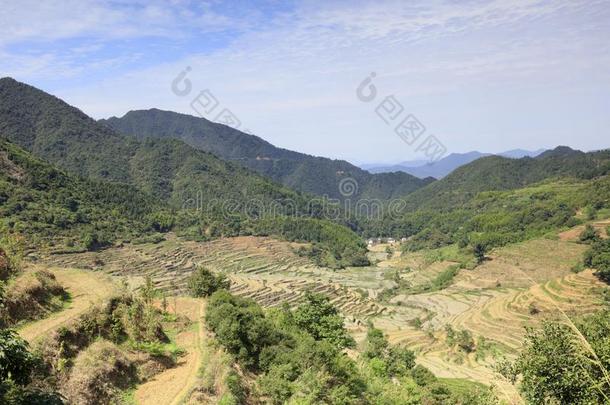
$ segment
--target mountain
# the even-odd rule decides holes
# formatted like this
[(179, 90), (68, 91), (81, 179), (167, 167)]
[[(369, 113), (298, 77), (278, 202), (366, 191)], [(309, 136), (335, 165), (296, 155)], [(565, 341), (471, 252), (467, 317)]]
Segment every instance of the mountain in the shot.
[(540, 149), (532, 151), (530, 151), (522, 149), (515, 149), (507, 151), (497, 154), (501, 156), (510, 158), (517, 159), (524, 157), (534, 157), (538, 156), (546, 150), (544, 149)]
[(585, 153), (562, 145), (554, 149), (546, 151), (534, 158), (528, 157), (513, 159), (494, 155), (481, 158), (458, 168), (446, 177), (423, 188), (405, 198), (408, 207), (415, 208), (427, 207), (446, 210), (452, 205), (468, 199), (480, 192), (518, 189), (547, 179), (558, 178), (592, 179), (610, 173), (610, 150)]
[(610, 205), (610, 149), (587, 153), (561, 146), (533, 158), (512, 159), (494, 155), (480, 158), (455, 170), (447, 176), (405, 197), (402, 209), (395, 212), (389, 212), (380, 220), (363, 221), (360, 225), (365, 236), (385, 235), (408, 238), (405, 249), (437, 248), (457, 243), (461, 248), (479, 243), (487, 249), (546, 235), (549, 232), (578, 225), (583, 221), (583, 213), (595, 216), (597, 211), (606, 210)]
[[(334, 267), (366, 264), (366, 248), (358, 236), (347, 227), (322, 219), (323, 200), (291, 190), (237, 164), (222, 160), (211, 153), (196, 149), (177, 139), (138, 139), (118, 133), (57, 98), (33, 87), (4, 77), (0, 82), (0, 139), (8, 145), (15, 144), (31, 154), (33, 158), (41, 158), (52, 165), (42, 173), (54, 179), (64, 170), (69, 176), (68, 181), (90, 182), (78, 189), (88, 188), (101, 201), (99, 218), (109, 229), (106, 242), (110, 242), (123, 233), (113, 231), (120, 224), (138, 235), (147, 227), (163, 232), (173, 229), (184, 235), (199, 239), (247, 234), (277, 236), (291, 240), (312, 242), (314, 246), (309, 253), (319, 264)], [(50, 204), (46, 213), (44, 201), (58, 199), (62, 202), (66, 194), (55, 181), (48, 186), (49, 197), (40, 197), (26, 184), (22, 194), (13, 195), (10, 183), (5, 184), (2, 199), (12, 202), (4, 216), (9, 217), (20, 212), (29, 201), (38, 199), (43, 202), (25, 223), (40, 222), (45, 227), (59, 224), (73, 230), (78, 227), (73, 215)], [(161, 208), (140, 219), (142, 226), (133, 226), (121, 219), (119, 215), (133, 204), (147, 206), (141, 199), (160, 202)], [(14, 180), (21, 176), (19, 167), (4, 159), (1, 167), (6, 168)], [(89, 222), (91, 230), (97, 230), (101, 225), (98, 220)], [(127, 205), (111, 203), (117, 199), (128, 199)], [(20, 228), (11, 218), (9, 226)], [(85, 236), (74, 236), (82, 244)], [(95, 197), (86, 197), (86, 201), (93, 202)]]
[(207, 202), (214, 200), (232, 200), (244, 203), (251, 200), (266, 202), (290, 198), (302, 205), (303, 199), (293, 192), (237, 165), (221, 160), (212, 154), (195, 149), (182, 142), (172, 139), (149, 139), (141, 141), (118, 133), (108, 127), (97, 122), (80, 111), (59, 99), (33, 87), (8, 78), (0, 79), (0, 135), (47, 161), (83, 178), (103, 179), (133, 184), (142, 190), (169, 202), (175, 207), (180, 207), (187, 199), (198, 195)]
[[(346, 197), (355, 198), (371, 198), (387, 199), (408, 194), (430, 183), (433, 179), (420, 179), (406, 173), (372, 174), (345, 161), (312, 156), (276, 147), (257, 136), (246, 134), (230, 127), (193, 116), (155, 109), (128, 112), (121, 118), (113, 117), (99, 122), (116, 131), (141, 139), (152, 137), (163, 139), (178, 139), (200, 150), (210, 152), (224, 159), (236, 162), (292, 189), (318, 195), (339, 199)], [(348, 178), (354, 179), (356, 187), (347, 193), (339, 188), (340, 181)]]
[[(382, 166), (367, 165), (369, 171), (372, 173), (403, 172), (408, 173), (420, 178), (424, 178), (431, 177), (439, 179), (444, 177), (459, 167), (469, 163), (479, 158), (492, 155), (491, 153), (483, 153), (475, 151), (464, 153), (453, 153), (436, 162), (430, 163), (419, 161), (408, 161), (389, 166)], [(545, 151), (542, 149), (535, 151), (529, 151), (521, 149), (515, 149), (509, 151), (503, 152), (496, 155), (511, 158), (534, 157)]]
[(30, 245), (43, 245), (49, 242), (60, 247), (62, 239), (68, 245), (72, 245), (78, 240), (89, 239), (88, 244), (92, 247), (97, 244), (104, 244), (111, 240), (138, 237), (156, 231), (154, 224), (154, 216), (168, 211), (160, 201), (126, 184), (84, 179), (72, 175), (54, 167), (4, 139), (0, 138), (0, 216), (3, 225), (24, 235)]

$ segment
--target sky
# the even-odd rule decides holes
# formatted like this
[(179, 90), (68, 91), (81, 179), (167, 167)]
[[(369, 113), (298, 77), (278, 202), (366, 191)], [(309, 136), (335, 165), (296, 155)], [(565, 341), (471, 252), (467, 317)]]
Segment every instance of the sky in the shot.
[[(465, 0), (379, 1), (186, 1), (0, 0), (0, 77), (9, 76), (52, 93), (97, 119), (123, 115), (130, 110), (156, 108), (191, 114), (226, 123), (288, 149), (360, 163), (391, 163), (426, 158), (425, 141), (434, 139), (446, 154), (470, 151), (499, 152), (515, 148), (534, 149), (565, 145), (584, 150), (610, 148), (610, 1), (477, 1)], [(395, 128), (415, 122), (407, 136), (399, 136)]]

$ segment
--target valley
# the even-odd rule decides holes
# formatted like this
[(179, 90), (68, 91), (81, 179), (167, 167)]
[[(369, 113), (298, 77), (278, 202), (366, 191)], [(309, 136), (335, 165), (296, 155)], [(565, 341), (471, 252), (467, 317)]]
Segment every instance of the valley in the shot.
[[(575, 274), (570, 270), (580, 259), (586, 247), (564, 236), (572, 230), (559, 233), (554, 237), (536, 239), (492, 250), (487, 261), (473, 269), (461, 269), (446, 287), (435, 291), (410, 294), (399, 290), (387, 298), (384, 291), (397, 285), (397, 278), (411, 290), (427, 285), (448, 267), (458, 264), (454, 249), (445, 249), (411, 253), (399, 251), (398, 246), (376, 245), (370, 249), (369, 255), (374, 266), (333, 270), (319, 267), (296, 254), (299, 244), (262, 237), (242, 237), (221, 239), (209, 242), (191, 242), (170, 234), (161, 243), (129, 244), (96, 252), (44, 256), (36, 265), (52, 268), (75, 268), (86, 274), (107, 275), (119, 280), (125, 279), (136, 291), (150, 275), (155, 287), (169, 296), (186, 294), (186, 279), (199, 265), (226, 274), (231, 281), (231, 294), (251, 298), (264, 307), (298, 306), (307, 291), (321, 293), (329, 297), (345, 318), (347, 329), (363, 345), (368, 321), (384, 331), (392, 344), (405, 344), (417, 354), (417, 361), (439, 377), (467, 380), (493, 386), (497, 396), (509, 403), (520, 403), (521, 399), (515, 387), (495, 371), (496, 364), (503, 359), (514, 359), (521, 348), (526, 328), (536, 326), (545, 318), (568, 322), (570, 318), (594, 312), (602, 307), (601, 292), (605, 285), (594, 277), (590, 269)], [(448, 342), (448, 330), (469, 332), (473, 340), (474, 350), (466, 354)], [(152, 380), (135, 393), (139, 403), (146, 403), (147, 386), (154, 387), (157, 380)], [(195, 323), (197, 307), (180, 297), (178, 307), (191, 310), (190, 316)], [(185, 341), (190, 356), (197, 350), (192, 341)], [(174, 371), (168, 370), (157, 378), (172, 380)], [(191, 364), (194, 360), (188, 356), (184, 361)]]

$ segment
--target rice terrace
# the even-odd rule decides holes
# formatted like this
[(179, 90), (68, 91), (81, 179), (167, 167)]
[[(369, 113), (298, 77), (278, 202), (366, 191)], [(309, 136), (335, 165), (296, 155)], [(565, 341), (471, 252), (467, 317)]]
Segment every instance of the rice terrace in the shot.
[(0, 405), (610, 405), (610, 152), (609, 137), (610, 7), (607, 0), (421, 1), (371, 0), (215, 1), (0, 0)]
[[(225, 272), (231, 281), (231, 293), (253, 299), (265, 308), (287, 305), (296, 307), (307, 291), (325, 294), (338, 307), (345, 318), (349, 329), (360, 343), (365, 339), (367, 321), (386, 332), (391, 343), (402, 343), (417, 353), (419, 362), (441, 378), (455, 379), (495, 386), (498, 396), (510, 403), (521, 402), (514, 387), (495, 371), (496, 362), (515, 356), (522, 344), (526, 326), (534, 326), (546, 318), (567, 321), (569, 317), (591, 313), (603, 306), (600, 293), (605, 285), (596, 279), (589, 269), (576, 274), (569, 269), (580, 261), (585, 246), (565, 237), (569, 230), (552, 237), (531, 240), (493, 251), (488, 261), (472, 270), (464, 269), (454, 276), (449, 285), (437, 291), (409, 294), (398, 292), (382, 300), (385, 291), (407, 283), (411, 289), (428, 286), (444, 270), (459, 263), (459, 257), (452, 257), (451, 249), (432, 250), (424, 254), (399, 252), (398, 245), (378, 244), (368, 253), (377, 265), (364, 268), (350, 268), (340, 271), (319, 267), (295, 253), (299, 244), (284, 242), (265, 237), (236, 237), (200, 243), (182, 240), (174, 235), (159, 243), (127, 244), (97, 252), (52, 255), (38, 260), (38, 265), (93, 271), (113, 276), (117, 281), (125, 279), (137, 289), (149, 275), (156, 288), (169, 296), (186, 294), (187, 279), (197, 267), (203, 266), (218, 272)], [(457, 331), (468, 331), (476, 343), (476, 349), (471, 353), (464, 353), (447, 343), (448, 328)]]

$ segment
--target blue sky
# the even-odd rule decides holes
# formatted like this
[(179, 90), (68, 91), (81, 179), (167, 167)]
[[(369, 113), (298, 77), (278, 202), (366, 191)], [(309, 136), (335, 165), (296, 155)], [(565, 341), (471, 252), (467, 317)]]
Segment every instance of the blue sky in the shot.
[[(586, 150), (610, 147), (610, 1), (294, 1), (89, 1), (0, 1), (0, 76), (11, 76), (59, 96), (95, 118), (120, 116), (132, 109), (157, 108), (195, 114), (189, 104), (201, 91), (209, 89), (220, 105), (208, 118), (215, 119), (218, 110), (229, 108), (247, 130), (279, 146), (303, 152), (358, 162), (396, 162), (424, 157), (415, 145), (406, 145), (374, 111), (385, 96), (392, 96), (404, 107), (404, 114), (412, 114), (453, 153), (474, 150), (496, 152), (516, 148), (535, 149), (563, 144)], [(375, 101), (366, 104), (356, 97), (356, 88), (372, 72), (376, 73), (373, 83), (379, 94)], [(180, 97), (170, 90), (173, 79), (188, 66), (192, 92)]]

